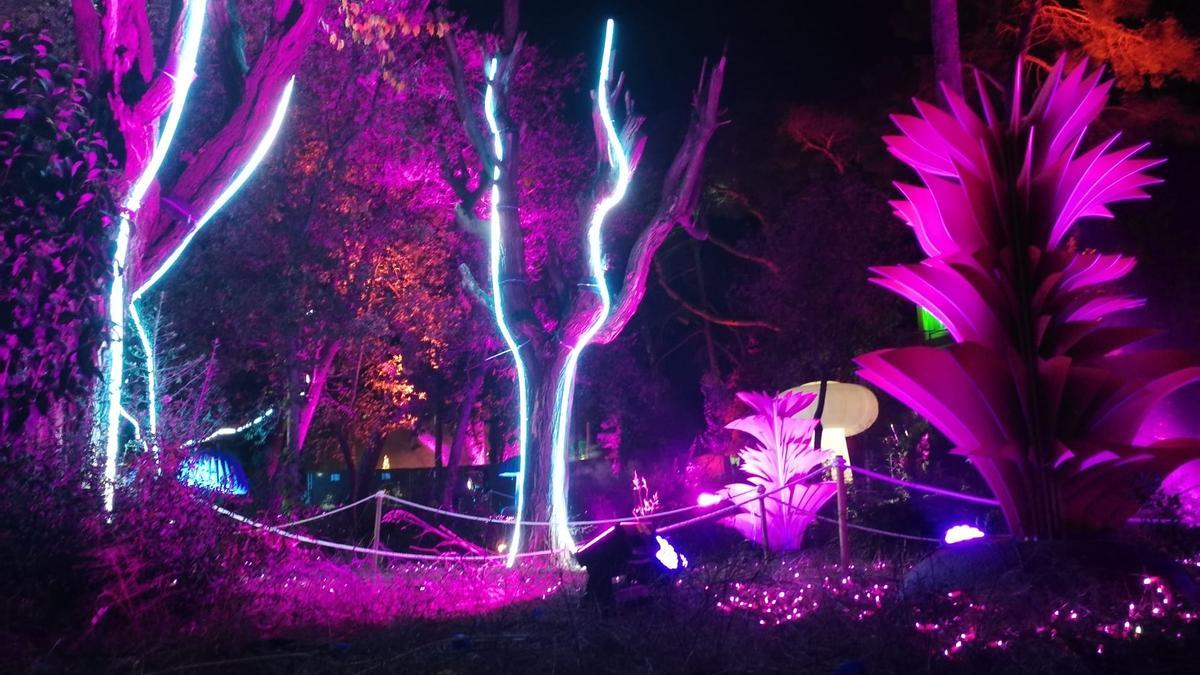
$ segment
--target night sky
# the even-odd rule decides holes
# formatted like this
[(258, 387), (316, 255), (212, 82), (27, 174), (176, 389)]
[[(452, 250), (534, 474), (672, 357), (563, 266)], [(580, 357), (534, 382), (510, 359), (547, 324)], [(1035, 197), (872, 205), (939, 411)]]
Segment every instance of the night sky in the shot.
[[(729, 56), (725, 102), (734, 106), (756, 102), (805, 102), (820, 99), (854, 97), (866, 75), (891, 59), (906, 65), (915, 52), (928, 52), (924, 27), (927, 21), (923, 3), (907, 11), (908, 0), (847, 2), (752, 1), (736, 3), (716, 0), (528, 0), (522, 3), (521, 25), (532, 42), (564, 57), (583, 53), (593, 60), (600, 47), (603, 21), (612, 16), (618, 24), (617, 58), (643, 111), (653, 115), (663, 108), (686, 106), (703, 58), (716, 56), (727, 45)], [(491, 30), (499, 26), (501, 0), (457, 0), (451, 5), (466, 12), (476, 28)]]
[[(523, 0), (520, 24), (531, 42), (565, 59), (583, 55), (589, 70), (598, 57), (605, 18), (617, 20), (617, 68), (625, 73), (640, 114), (648, 116), (648, 157), (661, 161), (674, 147), (673, 135), (681, 133), (701, 62), (727, 48), (729, 60), (722, 101), (731, 127), (717, 135), (713, 146), (718, 153), (739, 127), (775, 124), (791, 105), (806, 105), (849, 113), (874, 134), (890, 132), (889, 113), (911, 111), (910, 97), (933, 97), (928, 0), (847, 0), (828, 2), (805, 0)], [(1117, 221), (1094, 221), (1088, 228), (1089, 245), (1135, 253), (1142, 262), (1132, 279), (1134, 290), (1149, 297), (1149, 313), (1170, 330), (1169, 342), (1200, 347), (1200, 321), (1191, 310), (1164, 301), (1167, 289), (1196, 288), (1190, 261), (1200, 254), (1200, 238), (1188, 215), (1200, 211), (1200, 151), (1184, 121), (1174, 119), (1127, 130), (1127, 138), (1151, 140), (1155, 153), (1170, 160), (1156, 172), (1167, 182), (1153, 189), (1151, 202), (1117, 205)], [(498, 31), (503, 0), (450, 0), (450, 7), (466, 14), (473, 28)], [(1174, 17), (1190, 35), (1200, 34), (1200, 3), (1195, 0), (1157, 0), (1148, 18)], [(1151, 95), (1180, 100), (1195, 120), (1200, 120), (1200, 88), (1176, 80)], [(965, 47), (979, 24), (976, 12), (985, 3), (959, 2), (960, 24)], [(575, 108), (585, 125), (589, 109), (586, 82), (581, 82)], [(1120, 94), (1102, 120), (1120, 121)]]

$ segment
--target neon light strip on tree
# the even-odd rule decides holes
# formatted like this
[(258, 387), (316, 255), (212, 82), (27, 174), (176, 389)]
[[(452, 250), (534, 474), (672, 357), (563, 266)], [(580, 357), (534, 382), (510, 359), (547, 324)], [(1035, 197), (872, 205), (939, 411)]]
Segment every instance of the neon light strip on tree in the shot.
[(145, 364), (147, 395), (148, 429), (150, 436), (150, 449), (157, 461), (159, 450), (157, 435), (157, 407), (156, 367), (153, 346), (143, 324), (135, 301), (131, 301), (129, 305), (129, 314), (136, 333), (142, 345)]
[(246, 163), (205, 212), (195, 223), (187, 235), (147, 280), (131, 296), (129, 309), (131, 318), (145, 354), (148, 407), (148, 428), (154, 454), (158, 453), (157, 434), (157, 403), (156, 376), (153, 346), (137, 311), (137, 302), (169, 271), (202, 228), (221, 210), (244, 185), (262, 162), (277, 137), (289, 106), (294, 87), (295, 77), (288, 81), (276, 106), (271, 122)]
[(134, 293), (132, 297), (135, 301), (144, 295), (169, 271), (202, 228), (219, 212), (246, 183), (262, 162), (278, 135), (287, 112), (294, 89), (295, 77), (291, 77), (285, 87), (275, 108), (271, 122), (250, 157), (232, 180), (197, 221), (189, 233), (147, 280)]
[(249, 429), (262, 423), (271, 417), (274, 413), (273, 408), (269, 408), (264, 412), (250, 421), (237, 427), (221, 427), (202, 439), (185, 441), (182, 447), (189, 447), (200, 444), (206, 443), (217, 438), (239, 434)]
[(564, 362), (562, 374), (558, 381), (552, 437), (551, 477), (551, 533), (555, 548), (574, 549), (574, 542), (567, 523), (569, 519), (566, 495), (567, 469), (566, 443), (569, 436), (571, 410), (578, 364), (582, 351), (591, 341), (608, 317), (611, 310), (611, 295), (606, 282), (602, 243), (602, 228), (607, 215), (625, 196), (631, 177), (631, 170), (628, 155), (615, 128), (609, 102), (608, 84), (610, 79), (613, 44), (614, 21), (610, 18), (606, 24), (604, 44), (596, 96), (598, 108), (604, 129), (610, 165), (617, 170), (616, 180), (611, 192), (596, 204), (587, 233), (589, 266), (601, 303), (601, 308), (585, 331), (580, 335)]
[(106, 511), (112, 511), (115, 493), (116, 465), (119, 449), (119, 426), (124, 359), (125, 289), (125, 272), (131, 236), (131, 218), (135, 217), (160, 168), (175, 137), (190, 87), (195, 77), (195, 70), (206, 10), (206, 0), (193, 0), (188, 3), (179, 55), (172, 80), (174, 84), (172, 99), (162, 131), (145, 168), (131, 187), (121, 206), (113, 265), (113, 281), (108, 297), (110, 327), (109, 346), (109, 367), (107, 375), (107, 402), (105, 436), (104, 504)]
[(485, 117), (493, 138), (493, 150), (495, 157), (490, 198), (489, 264), (493, 305), (497, 324), (503, 338), (513, 356), (517, 377), (518, 399), (518, 448), (519, 466), (516, 478), (516, 512), (506, 565), (511, 568), (515, 563), (521, 542), (521, 532), (525, 501), (524, 489), (529, 429), (529, 406), (526, 368), (516, 340), (507, 323), (504, 313), (501, 288), (502, 226), (499, 212), (501, 196), (498, 184), (504, 158), (503, 142), (496, 115), (494, 80), (497, 73), (498, 59), (492, 58), (485, 69), (487, 84), (485, 92)]
[(131, 426), (134, 432), (135, 440), (142, 445), (144, 451), (147, 449), (147, 445), (142, 435), (139, 422), (122, 407), (118, 409), (120, 417), (126, 420)]

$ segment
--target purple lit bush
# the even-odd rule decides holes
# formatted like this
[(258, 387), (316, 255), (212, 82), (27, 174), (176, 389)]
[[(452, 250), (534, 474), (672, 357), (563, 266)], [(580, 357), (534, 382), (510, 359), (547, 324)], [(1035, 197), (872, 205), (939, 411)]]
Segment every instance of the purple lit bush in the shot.
[(45, 442), (61, 431), (66, 418), (86, 408), (86, 401), (99, 371), (96, 357), (105, 333), (102, 293), (110, 274), (110, 215), (114, 209), (108, 187), (114, 163), (92, 117), (91, 102), (79, 69), (59, 59), (53, 41), (46, 35), (16, 34), (6, 25), (0, 32), (0, 222), (3, 228), (0, 245), (0, 362), (0, 445), (13, 446), (35, 435)]

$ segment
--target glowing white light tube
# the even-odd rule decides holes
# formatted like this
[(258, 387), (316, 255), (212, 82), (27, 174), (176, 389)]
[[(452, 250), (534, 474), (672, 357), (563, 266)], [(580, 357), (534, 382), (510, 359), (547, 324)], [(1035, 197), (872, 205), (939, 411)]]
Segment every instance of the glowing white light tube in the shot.
[(294, 87), (295, 77), (288, 81), (276, 106), (271, 122), (245, 164), (199, 219), (181, 242), (145, 282), (132, 295), (130, 301), (130, 314), (146, 357), (146, 370), (148, 402), (148, 429), (152, 442), (152, 449), (156, 456), (158, 452), (157, 435), (157, 388), (153, 346), (138, 314), (136, 304), (169, 270), (179, 259), (183, 252), (199, 232), (228, 202), (244, 185), (262, 162), (278, 135), (287, 111)]
[(506, 559), (506, 566), (511, 567), (515, 564), (521, 544), (522, 522), (524, 518), (524, 493), (529, 427), (529, 404), (526, 368), (516, 340), (507, 323), (504, 313), (501, 283), (501, 264), (503, 253), (503, 235), (499, 209), (501, 196), (498, 184), (501, 174), (504, 152), (502, 136), (496, 116), (496, 103), (493, 79), (497, 76), (498, 60), (492, 57), (485, 69), (487, 80), (484, 105), (486, 120), (493, 137), (493, 150), (495, 157), (490, 198), (489, 264), (493, 307), (498, 328), (513, 357), (517, 378), (518, 400), (518, 470), (516, 478), (516, 507), (515, 520)]
[(134, 301), (138, 300), (156, 284), (169, 271), (202, 228), (212, 219), (245, 184), (262, 162), (277, 137), (285, 117), (294, 88), (295, 77), (291, 77), (286, 85), (276, 106), (270, 123), (251, 155), (235, 176), (199, 219), (181, 242), (153, 273), (131, 296)]
[(143, 348), (145, 362), (148, 406), (148, 428), (151, 439), (150, 448), (157, 464), (159, 449), (157, 434), (157, 413), (156, 368), (153, 348), (138, 312), (136, 302), (131, 301), (129, 307), (130, 317)]
[(133, 428), (135, 440), (143, 446), (144, 451), (146, 448), (146, 444), (141, 433), (140, 425), (135, 418), (131, 415), (122, 407), (119, 410), (120, 417), (126, 420)]
[(587, 233), (589, 266), (601, 301), (601, 310), (570, 349), (558, 381), (553, 423), (551, 469), (551, 526), (552, 548), (570, 550), (575, 547), (568, 523), (569, 517), (566, 498), (567, 466), (566, 444), (569, 436), (571, 412), (578, 362), (581, 354), (607, 319), (611, 311), (611, 295), (606, 283), (602, 244), (602, 227), (608, 214), (625, 196), (631, 177), (631, 169), (628, 156), (615, 127), (609, 103), (608, 85), (611, 78), (614, 20), (608, 19), (606, 26), (603, 53), (596, 93), (596, 99), (606, 138), (609, 162), (616, 171), (616, 181), (610, 193), (596, 204)]
[(195, 445), (202, 444), (217, 438), (239, 434), (247, 430), (264, 422), (274, 414), (273, 408), (268, 408), (267, 410), (250, 421), (243, 424), (237, 427), (223, 427), (219, 428), (202, 439), (196, 440), (189, 440), (183, 443), (183, 447), (190, 447)]
[(190, 87), (194, 79), (206, 8), (206, 0), (190, 0), (184, 19), (183, 33), (174, 74), (170, 76), (174, 84), (172, 98), (162, 130), (147, 165), (131, 187), (121, 205), (113, 264), (113, 281), (108, 296), (109, 322), (109, 365), (106, 384), (107, 394), (105, 415), (97, 414), (97, 419), (105, 418), (105, 453), (103, 497), (106, 511), (113, 511), (119, 444), (119, 425), (124, 362), (125, 286), (124, 272), (126, 267), (131, 235), (131, 218), (135, 217), (175, 137)]

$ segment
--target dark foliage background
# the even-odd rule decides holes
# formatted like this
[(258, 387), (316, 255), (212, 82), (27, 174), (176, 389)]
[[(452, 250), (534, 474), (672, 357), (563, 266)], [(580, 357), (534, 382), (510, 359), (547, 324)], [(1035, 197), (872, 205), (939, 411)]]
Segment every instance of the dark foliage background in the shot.
[[(86, 409), (91, 384), (98, 375), (98, 351), (104, 339), (103, 291), (110, 277), (111, 235), (114, 205), (110, 190), (114, 161), (92, 115), (91, 102), (76, 65), (60, 58), (49, 35), (18, 34), (6, 25), (0, 36), (0, 218), (3, 227), (0, 248), (0, 365), (0, 419), (1, 445), (13, 444), (24, 429), (44, 435), (68, 416)], [(46, 421), (53, 414), (58, 421)]]

